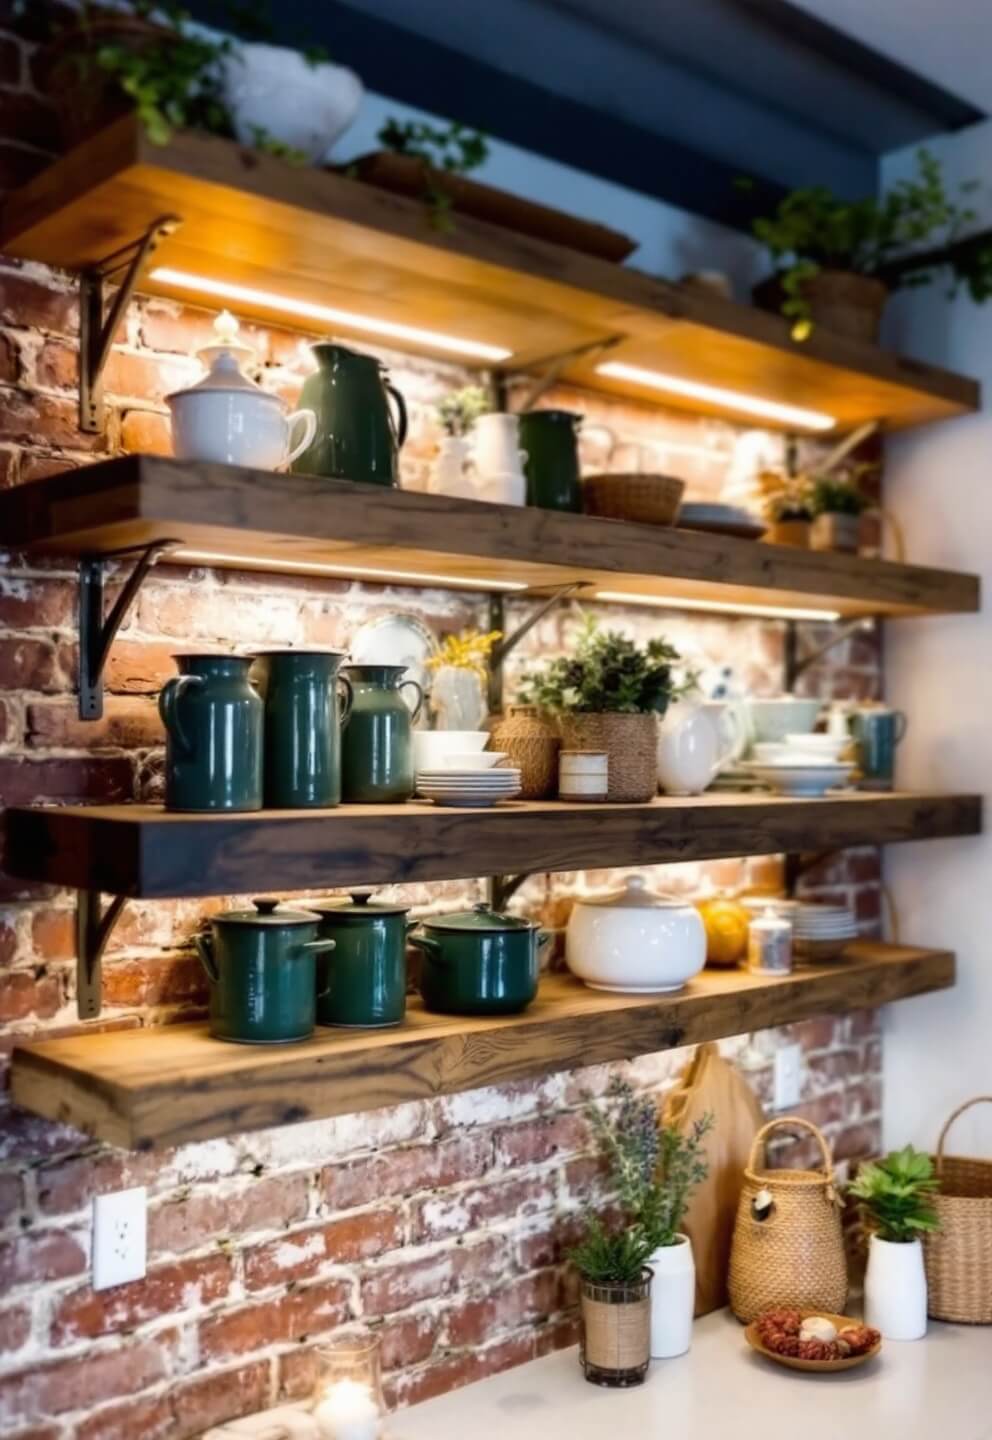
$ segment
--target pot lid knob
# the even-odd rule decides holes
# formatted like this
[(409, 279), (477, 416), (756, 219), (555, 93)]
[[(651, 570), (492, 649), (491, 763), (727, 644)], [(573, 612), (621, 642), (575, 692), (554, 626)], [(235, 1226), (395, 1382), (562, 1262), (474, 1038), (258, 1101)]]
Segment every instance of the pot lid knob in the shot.
[(272, 915), (276, 910), (279, 903), (278, 899), (267, 898), (255, 898), (252, 903), (260, 915)]
[(196, 351), (197, 358), (209, 368), (227, 363), (226, 367), (239, 371), (242, 361), (247, 362), (255, 357), (255, 349), (238, 338), (240, 327), (238, 320), (231, 312), (225, 309), (216, 318), (213, 325), (215, 339), (209, 344)]
[(349, 891), (352, 902), (357, 906), (361, 906), (368, 905), (375, 891), (371, 888), (362, 888)]

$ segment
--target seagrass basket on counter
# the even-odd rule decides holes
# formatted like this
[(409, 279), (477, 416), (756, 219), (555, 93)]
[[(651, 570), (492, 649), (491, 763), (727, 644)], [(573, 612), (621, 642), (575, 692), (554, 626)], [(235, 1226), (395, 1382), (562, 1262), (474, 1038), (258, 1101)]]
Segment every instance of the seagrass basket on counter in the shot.
[(975, 1324), (992, 1324), (992, 1160), (946, 1155), (945, 1146), (950, 1128), (965, 1111), (978, 1104), (992, 1104), (992, 1095), (971, 1098), (952, 1113), (941, 1130), (933, 1163), (941, 1188), (932, 1201), (940, 1223), (940, 1230), (923, 1238), (928, 1292), (928, 1314), (935, 1319)]
[[(728, 1290), (731, 1307), (739, 1320), (747, 1323), (766, 1310), (782, 1306), (825, 1313), (843, 1314), (849, 1288), (839, 1199), (835, 1188), (831, 1154), (824, 1136), (814, 1124), (798, 1117), (782, 1117), (768, 1122), (755, 1136), (744, 1176), (735, 1225), (730, 1261)], [(779, 1129), (804, 1130), (814, 1135), (823, 1157), (823, 1170), (768, 1169), (763, 1152), (769, 1135)]]

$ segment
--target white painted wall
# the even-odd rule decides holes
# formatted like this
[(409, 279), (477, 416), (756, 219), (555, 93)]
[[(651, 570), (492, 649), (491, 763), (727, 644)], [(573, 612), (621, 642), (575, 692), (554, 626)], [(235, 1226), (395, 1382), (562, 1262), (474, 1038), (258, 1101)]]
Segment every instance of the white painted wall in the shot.
[[(979, 308), (963, 295), (949, 305), (944, 286), (901, 294), (892, 304), (886, 343), (981, 380), (985, 394), (982, 413), (894, 437), (887, 447), (886, 498), (905, 528), (908, 555), (914, 560), (979, 573), (986, 593), (982, 614), (889, 623), (886, 635), (887, 699), (910, 714), (909, 730), (900, 754), (897, 784), (924, 789), (992, 793), (992, 303)], [(965, 1097), (992, 1091), (992, 827), (983, 837), (890, 847), (885, 872), (897, 907), (902, 937), (913, 942), (955, 949), (960, 976), (955, 990), (892, 1006), (885, 1015), (885, 1143), (932, 1146), (945, 1116)], [(982, 177), (984, 189), (978, 200), (984, 225), (991, 227), (992, 121), (932, 144), (951, 179)], [(965, 1116), (952, 1136), (957, 1153), (992, 1154), (992, 1105)], [(887, 161), (885, 180), (896, 177), (912, 157), (899, 153)]]

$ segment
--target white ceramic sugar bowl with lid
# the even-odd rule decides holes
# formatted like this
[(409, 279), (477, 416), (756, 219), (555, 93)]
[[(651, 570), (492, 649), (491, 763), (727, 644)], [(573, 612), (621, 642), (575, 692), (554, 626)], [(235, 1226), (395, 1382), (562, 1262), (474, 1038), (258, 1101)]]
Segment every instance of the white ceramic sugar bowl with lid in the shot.
[[(206, 375), (197, 384), (166, 396), (171, 414), (173, 450), (177, 458), (233, 464), (274, 471), (286, 467), (310, 446), (316, 430), (316, 416), (312, 410), (298, 410), (288, 415), (282, 398), (265, 391), (241, 372), (239, 355), (252, 354), (250, 348), (237, 341), (238, 321), (226, 311), (215, 321), (216, 343), (199, 350), (198, 355), (209, 367)], [(291, 444), (295, 428), (301, 427), (297, 444)]]
[(628, 879), (623, 889), (602, 898), (577, 901), (573, 906), (566, 933), (566, 960), (571, 971), (593, 989), (635, 993), (658, 993), (678, 990), (705, 966), (706, 942), (704, 926), (696, 907), (684, 901), (652, 895), (641, 876)]

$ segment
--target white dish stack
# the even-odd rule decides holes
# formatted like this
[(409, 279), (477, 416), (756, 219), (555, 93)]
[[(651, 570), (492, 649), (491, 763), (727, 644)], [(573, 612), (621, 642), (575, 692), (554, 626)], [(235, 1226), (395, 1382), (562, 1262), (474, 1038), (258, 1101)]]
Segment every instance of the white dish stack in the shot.
[(818, 903), (800, 903), (793, 917), (793, 946), (796, 953), (806, 959), (813, 960), (833, 959), (840, 955), (847, 944), (858, 937), (858, 929), (854, 914), (849, 906)]
[(446, 806), (490, 806), (502, 801), (513, 799), (521, 792), (521, 771), (517, 768), (485, 767), (477, 766), (469, 769), (444, 768), (420, 771), (416, 777), (416, 792), (419, 797), (432, 800), (436, 804)]

